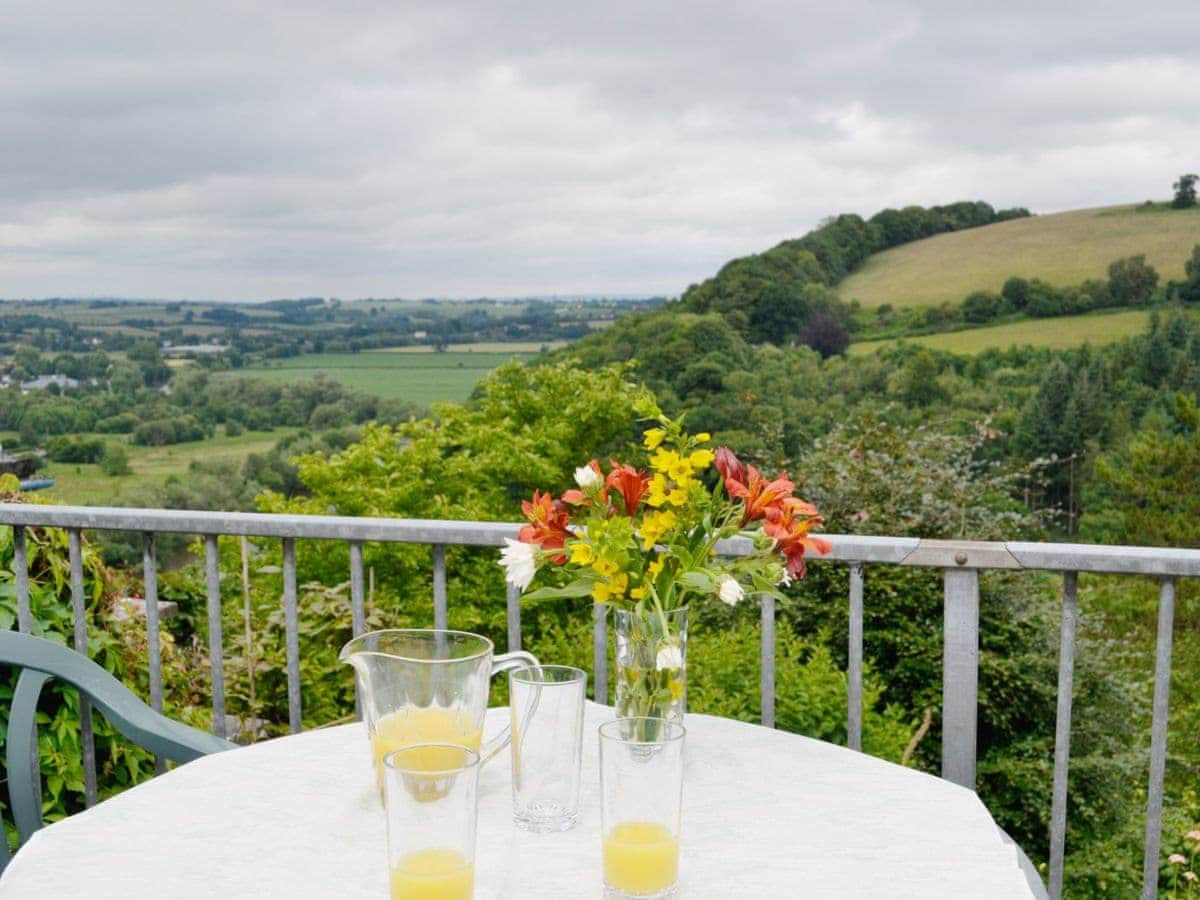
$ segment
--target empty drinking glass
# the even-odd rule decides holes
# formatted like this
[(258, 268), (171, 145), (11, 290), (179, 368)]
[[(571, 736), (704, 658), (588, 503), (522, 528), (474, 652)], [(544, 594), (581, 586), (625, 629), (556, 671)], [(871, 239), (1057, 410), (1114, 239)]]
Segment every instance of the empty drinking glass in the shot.
[(512, 780), (514, 821), (522, 829), (537, 832), (564, 831), (574, 826), (578, 818), (584, 704), (587, 674), (574, 666), (526, 666), (510, 672), (510, 704), (512, 747)]

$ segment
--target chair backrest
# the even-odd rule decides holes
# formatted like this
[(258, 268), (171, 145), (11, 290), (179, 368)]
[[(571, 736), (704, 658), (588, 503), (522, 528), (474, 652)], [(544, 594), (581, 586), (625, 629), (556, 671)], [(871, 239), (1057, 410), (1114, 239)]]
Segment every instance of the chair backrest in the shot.
[[(152, 709), (109, 673), (83, 655), (45, 639), (11, 631), (0, 631), (0, 664), (22, 669), (9, 711), (5, 758), (11, 808), (21, 844), (42, 826), (40, 778), (37, 765), (36, 707), (43, 687), (52, 677), (68, 683), (85, 695), (124, 736), (160, 756), (182, 763), (210, 753), (236, 748), (233, 743), (168, 718)], [(10, 859), (6, 841), (0, 839), (0, 871)]]

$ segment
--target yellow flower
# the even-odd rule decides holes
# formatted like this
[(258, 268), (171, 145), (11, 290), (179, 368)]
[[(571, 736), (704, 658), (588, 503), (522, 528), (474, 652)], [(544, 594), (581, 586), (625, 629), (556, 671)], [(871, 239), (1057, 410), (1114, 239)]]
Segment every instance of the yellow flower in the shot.
[(651, 457), (650, 462), (652, 468), (659, 472), (668, 473), (673, 466), (677, 467), (682, 462), (681, 458), (677, 452), (661, 448)]
[(652, 507), (658, 507), (669, 501), (669, 495), (666, 478), (662, 474), (657, 474), (651, 478), (649, 486), (649, 492), (646, 503)]
[(683, 485), (670, 491), (667, 497), (667, 502), (675, 506), (682, 506), (686, 505), (688, 497)]
[(638, 587), (630, 590), (629, 593), (631, 598), (635, 600), (641, 600), (645, 594), (645, 587)]
[(620, 568), (619, 564), (616, 561), (602, 557), (594, 560), (591, 565), (594, 571), (606, 578), (611, 578), (616, 575)]
[(707, 442), (711, 440), (711, 435), (705, 431), (695, 435), (695, 441), (699, 443)]
[(676, 455), (676, 459), (666, 471), (667, 475), (682, 487), (691, 480), (692, 472), (692, 466), (689, 460)]
[(585, 565), (592, 563), (594, 556), (593, 550), (590, 544), (583, 541), (572, 543), (570, 555), (570, 562), (574, 564)]
[(607, 603), (611, 599), (623, 597), (629, 582), (626, 573), (621, 573), (610, 578), (606, 581), (598, 582), (593, 586), (593, 597), (596, 603)]
[(714, 453), (709, 450), (698, 450), (689, 455), (688, 462), (693, 469), (703, 469), (710, 465), (714, 459)]
[(646, 431), (644, 438), (644, 446), (649, 450), (653, 450), (660, 446), (666, 436), (665, 430), (661, 428), (653, 428)]
[(654, 581), (662, 570), (664, 563), (663, 557), (660, 555), (655, 557), (651, 562), (647, 568), (645, 577), (647, 581)]
[(668, 510), (649, 513), (644, 520), (640, 529), (644, 547), (647, 551), (651, 550), (660, 538), (666, 533), (675, 527), (677, 521), (675, 513)]
[(673, 700), (678, 701), (683, 699), (684, 688), (683, 681), (677, 678), (670, 678), (668, 684), (668, 688)]

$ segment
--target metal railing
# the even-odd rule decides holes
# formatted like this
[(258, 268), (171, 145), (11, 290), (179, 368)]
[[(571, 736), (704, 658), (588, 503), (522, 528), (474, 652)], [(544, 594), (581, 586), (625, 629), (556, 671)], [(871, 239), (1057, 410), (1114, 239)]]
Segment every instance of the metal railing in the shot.
[[(1143, 899), (1156, 897), (1162, 821), (1175, 590), (1177, 578), (1200, 576), (1200, 550), (1009, 542), (940, 541), (890, 537), (823, 535), (833, 546), (824, 559), (849, 565), (848, 703), (847, 720), (848, 747), (862, 750), (863, 591), (867, 565), (902, 565), (943, 569), (944, 589), (943, 709), (942, 776), (973, 791), (976, 778), (980, 570), (1037, 570), (1063, 573), (1061, 622), (1048, 888), (1051, 898), (1062, 897), (1079, 572), (1151, 576), (1160, 580), (1154, 693), (1143, 870)], [(366, 629), (363, 546), (367, 542), (422, 544), (432, 546), (434, 627), (447, 627), (446, 546), (502, 546), (504, 538), (516, 538), (517, 524), (450, 521), (0, 504), (0, 525), (12, 526), (19, 629), (29, 631), (31, 622), (28, 564), (24, 530), (29, 527), (64, 528), (68, 531), (75, 648), (86, 653), (87, 639), (81, 536), (84, 529), (131, 531), (142, 533), (151, 704), (162, 710), (155, 535), (160, 532), (204, 536), (214, 732), (224, 738), (226, 727), (218, 537), (224, 535), (279, 539), (282, 547), (289, 723), (292, 733), (301, 730), (300, 668), (295, 544), (296, 540), (340, 541), (348, 544), (353, 632), (359, 634)], [(775, 610), (773, 598), (761, 598), (761, 723), (775, 726)], [(607, 619), (604, 606), (596, 606), (593, 615), (595, 697), (607, 698)], [(510, 587), (507, 596), (508, 650), (521, 648), (519, 594)], [(90, 738), (84, 744), (88, 804), (95, 802), (95, 763)], [(747, 551), (749, 544), (734, 540), (719, 546), (721, 552), (736, 556)], [(90, 710), (84, 710), (84, 729), (90, 731)]]

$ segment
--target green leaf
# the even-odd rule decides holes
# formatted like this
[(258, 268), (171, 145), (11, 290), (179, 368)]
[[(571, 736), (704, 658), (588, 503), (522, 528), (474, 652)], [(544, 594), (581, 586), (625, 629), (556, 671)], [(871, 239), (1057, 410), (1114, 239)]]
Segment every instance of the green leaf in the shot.
[(699, 571), (690, 571), (682, 574), (678, 580), (687, 587), (701, 594), (711, 594), (715, 592), (715, 582), (711, 576), (706, 573)]
[(551, 599), (577, 598), (591, 596), (593, 585), (591, 581), (578, 580), (562, 587), (543, 587), (524, 595), (524, 599), (528, 601), (535, 601)]

